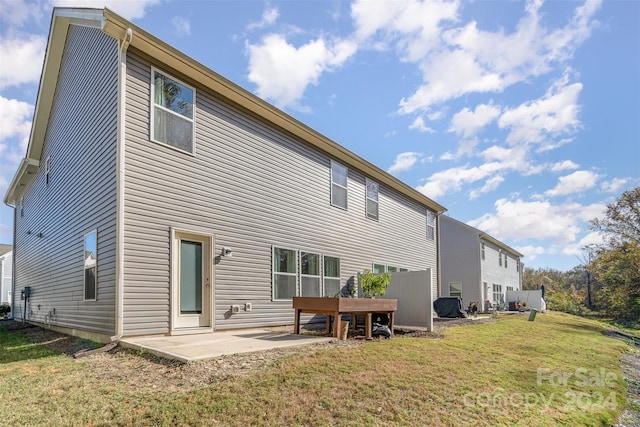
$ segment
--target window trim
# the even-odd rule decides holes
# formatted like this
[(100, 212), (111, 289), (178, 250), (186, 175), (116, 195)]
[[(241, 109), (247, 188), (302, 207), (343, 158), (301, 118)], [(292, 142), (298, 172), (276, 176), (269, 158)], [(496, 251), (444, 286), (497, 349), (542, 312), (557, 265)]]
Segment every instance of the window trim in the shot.
[(498, 263), (499, 267), (502, 267), (503, 266), (502, 257), (502, 252), (500, 249), (498, 252), (499, 257), (498, 255)]
[[(462, 284), (462, 282), (449, 282), (449, 296), (451, 297), (456, 296), (462, 298), (463, 289)], [(459, 294), (461, 295), (453, 295), (451, 289), (452, 285), (459, 285)]]
[[(436, 221), (436, 217), (435, 213), (430, 210), (427, 210), (426, 217), (426, 236), (427, 240), (434, 241), (435, 241), (435, 233)], [(430, 224), (430, 219), (432, 222), (432, 224)], [(429, 232), (431, 229), (431, 233)]]
[[(373, 262), (371, 272), (375, 274), (379, 274), (386, 273), (387, 271), (386, 264)], [(382, 268), (382, 272), (377, 272), (376, 270), (376, 266), (381, 266)]]
[[(348, 210), (348, 176), (349, 168), (338, 162), (334, 160), (330, 160), (330, 179), (331, 183), (330, 196), (330, 200), (331, 206), (333, 206), (341, 209)], [(340, 167), (345, 169), (346, 186), (341, 185), (340, 183), (334, 182), (334, 176), (333, 178), (334, 173), (333, 168), (334, 164)], [(345, 207), (334, 203), (334, 185), (344, 189), (346, 194), (345, 199)]]
[[(493, 290), (492, 295), (493, 301), (491, 302), (500, 304), (504, 303), (504, 292), (501, 284), (497, 284), (493, 283), (492, 286), (492, 290)], [(500, 299), (498, 300), (495, 299), (496, 294), (500, 293)], [(499, 288), (499, 290), (495, 289)]]
[[(333, 297), (333, 295), (326, 295), (326, 285), (325, 283), (326, 279), (334, 280), (338, 279), (338, 292), (340, 295), (342, 291), (341, 286), (341, 278), (342, 270), (341, 272), (342, 262), (340, 257), (328, 254), (321, 254), (322, 272), (322, 295), (326, 297)], [(338, 260), (338, 276), (327, 276), (325, 266), (325, 257), (333, 258)]]
[[(379, 183), (368, 178), (365, 178), (365, 214), (367, 218), (378, 221), (380, 212), (379, 211), (380, 207), (379, 200), (379, 192), (380, 188)], [(376, 198), (375, 200), (369, 197), (369, 185), (374, 184), (376, 188)], [(374, 202), (377, 208), (375, 216), (370, 213), (369, 208), (369, 201)]]
[[(193, 156), (197, 155), (196, 154), (196, 89), (190, 85), (189, 85), (156, 67), (151, 67), (150, 98), (150, 120), (149, 139), (153, 142), (177, 151), (183, 153)], [(192, 143), (192, 151), (187, 151), (162, 141), (155, 139), (155, 108), (156, 106), (164, 111), (188, 121), (190, 121), (192, 125), (192, 133), (191, 137)], [(155, 103), (155, 85), (154, 78), (156, 72), (193, 91), (192, 114), (192, 118), (187, 117)]]
[[(98, 257), (97, 253), (98, 243), (98, 234), (97, 228), (88, 232), (84, 235), (83, 244), (83, 301), (97, 301), (98, 293)], [(87, 237), (95, 233), (95, 243), (96, 247), (95, 260), (95, 266), (87, 268), (86, 261)], [(87, 291), (86, 270), (94, 267), (94, 298), (87, 298)]]
[[(323, 292), (323, 265), (321, 265), (323, 262), (323, 258), (322, 254), (310, 251), (300, 250), (298, 258), (300, 264), (299, 269), (299, 273), (300, 277), (299, 284), (300, 287), (299, 292), (299, 296), (304, 296), (302, 287), (303, 283), (302, 279), (305, 277), (310, 278), (318, 278), (318, 288), (319, 296), (322, 296)], [(304, 274), (302, 267), (303, 254), (307, 254), (314, 255), (318, 257), (318, 275)]]
[(485, 243), (483, 240), (481, 243), (481, 260), (483, 260), (484, 261), (486, 257), (485, 247)]
[[(299, 251), (296, 249), (287, 248), (286, 245), (272, 245), (271, 254), (271, 265), (272, 281), (271, 285), (272, 291), (272, 301), (292, 301), (292, 298), (283, 299), (281, 298), (276, 298), (275, 285), (275, 279), (276, 275), (294, 276), (295, 282), (294, 296), (299, 296), (299, 276), (300, 270)], [(276, 272), (274, 266), (275, 268), (275, 249), (279, 249), (288, 251), (292, 251), (295, 253), (296, 261), (295, 263), (296, 269), (295, 273), (283, 272)]]

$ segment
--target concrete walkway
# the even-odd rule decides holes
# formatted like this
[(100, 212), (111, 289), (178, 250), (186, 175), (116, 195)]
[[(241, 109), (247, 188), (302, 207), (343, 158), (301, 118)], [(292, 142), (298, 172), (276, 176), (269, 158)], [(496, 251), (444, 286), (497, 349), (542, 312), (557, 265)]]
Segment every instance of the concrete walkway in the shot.
[(272, 349), (306, 345), (329, 342), (335, 338), (310, 335), (297, 335), (286, 332), (281, 332), (263, 328), (259, 329), (227, 331), (204, 334), (136, 337), (123, 339), (119, 343), (124, 347), (139, 350), (143, 350), (161, 357), (185, 362), (217, 358), (224, 355), (253, 352)]

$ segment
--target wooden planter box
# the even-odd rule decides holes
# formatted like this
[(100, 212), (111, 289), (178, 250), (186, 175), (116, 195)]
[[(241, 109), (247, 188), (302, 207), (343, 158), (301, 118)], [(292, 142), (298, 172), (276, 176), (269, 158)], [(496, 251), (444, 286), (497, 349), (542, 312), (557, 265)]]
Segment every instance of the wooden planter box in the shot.
[(327, 333), (330, 328), (331, 315), (334, 317), (333, 336), (340, 339), (341, 321), (341, 314), (351, 314), (352, 316), (365, 315), (365, 337), (371, 340), (371, 321), (373, 313), (384, 313), (389, 315), (389, 328), (393, 333), (393, 324), (394, 314), (397, 309), (397, 299), (344, 298), (307, 297), (293, 297), (293, 307), (295, 311), (294, 324), (294, 333), (299, 334), (300, 322), (300, 314), (303, 313), (323, 314), (327, 316)]

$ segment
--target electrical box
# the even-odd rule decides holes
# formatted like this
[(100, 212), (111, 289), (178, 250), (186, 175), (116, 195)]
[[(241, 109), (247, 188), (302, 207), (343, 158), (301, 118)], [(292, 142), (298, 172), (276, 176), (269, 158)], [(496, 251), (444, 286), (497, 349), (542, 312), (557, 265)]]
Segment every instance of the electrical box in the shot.
[(244, 310), (248, 312), (248, 311), (252, 311), (252, 303), (245, 303), (244, 308)]
[(29, 286), (25, 286), (27, 287), (24, 287), (21, 294), (22, 300), (27, 300), (30, 298), (31, 294), (31, 287)]
[(240, 311), (240, 306), (238, 305), (231, 305), (231, 313), (239, 313)]

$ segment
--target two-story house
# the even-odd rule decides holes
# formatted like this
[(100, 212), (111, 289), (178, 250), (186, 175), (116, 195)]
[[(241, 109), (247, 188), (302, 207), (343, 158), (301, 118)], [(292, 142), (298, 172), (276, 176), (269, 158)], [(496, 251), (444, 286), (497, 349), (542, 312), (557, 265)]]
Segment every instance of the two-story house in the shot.
[(439, 216), (446, 209), (421, 193), (275, 107), (228, 80), (108, 9), (55, 8), (28, 149), (6, 195), (5, 203), (15, 207), (15, 300), (29, 286), (30, 292), (24, 308), (16, 308), (14, 316), (105, 342), (133, 335), (203, 333), (219, 330), (293, 323), (292, 296), (335, 296), (364, 269), (381, 268), (413, 271), (431, 269), (437, 287)]
[(522, 254), (484, 232), (447, 216), (439, 217), (441, 234), (440, 242), (441, 266), (441, 296), (461, 296), (465, 309), (473, 302), (477, 302), (479, 310), (488, 310), (488, 304), (504, 305), (507, 291), (521, 290), (523, 265), (521, 262)]

